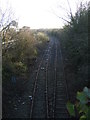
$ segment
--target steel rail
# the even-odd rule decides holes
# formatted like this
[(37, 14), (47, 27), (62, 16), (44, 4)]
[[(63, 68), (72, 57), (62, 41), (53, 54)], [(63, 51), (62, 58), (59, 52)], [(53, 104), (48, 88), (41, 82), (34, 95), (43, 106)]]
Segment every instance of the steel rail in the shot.
[(48, 68), (50, 55), (48, 55), (48, 60), (46, 66), (46, 118), (49, 118), (49, 109), (48, 96)]
[(55, 61), (54, 65), (55, 63), (55, 78), (53, 79), (55, 79), (54, 92), (53, 105), (53, 116), (52, 116), (54, 119), (55, 115), (55, 104), (56, 100), (55, 102), (56, 98), (56, 91), (57, 79), (57, 43), (55, 43), (56, 47), (56, 52)]
[(63, 68), (63, 76), (65, 81), (66, 91), (67, 96), (67, 100), (69, 100), (69, 96), (68, 89), (67, 78), (66, 80), (65, 70), (64, 66), (62, 53), (61, 50), (61, 44), (60, 47), (59, 51), (61, 55), (61, 59)]
[[(62, 53), (60, 43), (59, 44), (58, 48), (59, 46), (58, 53), (60, 55), (61, 59), (62, 69), (64, 82), (63, 85), (65, 85), (65, 92), (64, 97), (66, 94), (66, 100), (70, 99), (69, 98), (68, 88), (67, 79), (66, 79), (64, 66)], [(57, 102), (56, 104), (57, 100), (56, 102), (57, 97), (56, 99), (57, 91), (57, 87), (58, 87), (57, 83), (58, 85), (57, 80), (56, 78), (56, 84), (55, 88), (56, 86), (54, 93), (55, 91), (54, 96), (54, 110), (53, 114), (54, 112), (53, 117), (54, 118), (58, 117), (56, 116), (55, 115), (55, 114), (57, 110), (56, 111), (56, 106)], [(62, 107), (63, 106), (59, 107), (62, 108)], [(56, 76), (57, 78), (57, 75)], [(62, 96), (63, 96), (63, 95), (62, 94)]]
[[(35, 76), (34, 89), (33, 87), (32, 99), (30, 112), (30, 118), (32, 118), (33, 109), (35, 96), (36, 90), (37, 85), (38, 77), (40, 70), (44, 57), (47, 53), (49, 49), (49, 45), (48, 48), (45, 52), (38, 67), (36, 76)], [(47, 107), (48, 107), (48, 106), (47, 105)]]

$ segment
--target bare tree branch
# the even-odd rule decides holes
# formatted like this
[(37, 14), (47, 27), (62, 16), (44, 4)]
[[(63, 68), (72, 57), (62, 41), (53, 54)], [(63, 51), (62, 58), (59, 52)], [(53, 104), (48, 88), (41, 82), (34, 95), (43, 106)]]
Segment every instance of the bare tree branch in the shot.
[(71, 22), (62, 17), (61, 17), (58, 15), (53, 11), (52, 11), (54, 15), (55, 15), (59, 18), (70, 24), (71, 24)]
[(69, 0), (67, 0), (68, 5), (70, 10), (71, 18), (72, 20), (73, 16), (72, 11), (70, 5)]
[(65, 8), (60, 5), (57, 5), (64, 10), (68, 13), (70, 12)]
[(3, 5), (2, 7), (0, 3), (0, 30), (1, 30), (7, 26), (7, 24), (8, 26), (10, 22), (15, 18), (14, 13), (12, 10), (12, 9), (8, 3), (8, 0), (7, 3), (4, 3), (6, 7), (7, 8), (3, 8)]

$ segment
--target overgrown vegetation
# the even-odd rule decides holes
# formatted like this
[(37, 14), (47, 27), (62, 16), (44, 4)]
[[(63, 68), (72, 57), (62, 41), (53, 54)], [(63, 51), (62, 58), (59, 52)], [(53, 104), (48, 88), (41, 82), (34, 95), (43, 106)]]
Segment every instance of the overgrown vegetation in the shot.
[[(90, 108), (89, 105), (90, 96), (89, 96), (88, 87), (90, 87), (90, 82), (88, 76), (88, 70), (89, 66), (88, 62), (90, 57), (89, 53), (88, 44), (88, 33), (89, 35), (88, 26), (88, 18), (90, 15), (90, 2), (87, 3), (89, 4), (82, 4), (81, 2), (80, 6), (77, 11), (74, 17), (71, 13), (71, 21), (61, 29), (57, 32), (55, 31), (56, 36), (60, 39), (60, 41), (62, 52), (64, 62), (64, 66), (65, 74), (68, 86), (69, 95), (69, 99), (71, 102), (75, 102), (76, 98), (75, 98), (77, 92), (77, 94), (77, 98), (79, 101), (74, 105), (69, 102), (68, 101), (67, 107), (68, 105), (68, 110), (70, 113), (70, 115), (75, 117), (77, 116), (75, 113), (74, 108), (75, 106), (78, 112), (78, 116), (80, 116), (80, 119), (90, 119), (88, 115), (89, 115)], [(84, 88), (83, 92), (78, 92), (77, 91), (78, 91)], [(86, 87), (84, 86), (88, 86)]]
[[(65, 76), (67, 81), (69, 94), (69, 100), (74, 103), (76, 99), (79, 100), (74, 104), (68, 102), (67, 107), (70, 114), (70, 115), (75, 117), (78, 115), (82, 120), (83, 118), (87, 119), (90, 111), (89, 103), (90, 99), (90, 92), (88, 88), (87, 87), (90, 87), (90, 82), (88, 76), (88, 70), (89, 66), (88, 62), (90, 57), (89, 53), (88, 44), (88, 33), (89, 35), (88, 26), (88, 16), (90, 16), (90, 2), (87, 3), (89, 4), (83, 4), (81, 3), (79, 8), (74, 16), (73, 17), (71, 13), (70, 19), (71, 19), (69, 23), (63, 27), (63, 29), (58, 30), (56, 29), (48, 31), (48, 34), (52, 36), (57, 36), (60, 41), (64, 64)], [(15, 80), (12, 78), (22, 77), (24, 78), (35, 61), (38, 55), (42, 52), (42, 48), (44, 49), (46, 42), (50, 40), (49, 39), (45, 33), (41, 31), (42, 32), (34, 31), (33, 32), (27, 27), (22, 27), (24, 28), (18, 30), (14, 28), (8, 27), (8, 29), (4, 28), (2, 36), (3, 37), (2, 42), (4, 42), (2, 46), (2, 60), (3, 58), (2, 67), (2, 71), (3, 83), (13, 82)], [(78, 92), (76, 91), (82, 90), (83, 87), (83, 92)], [(75, 98), (77, 92), (77, 99), (76, 96)], [(88, 86), (86, 87), (84, 88), (84, 86)], [(75, 111), (76, 109), (77, 113)]]
[(77, 97), (76, 95), (77, 100), (75, 104), (73, 104), (70, 102), (67, 103), (67, 108), (70, 115), (74, 117), (76, 116), (81, 120), (89, 120), (90, 118), (90, 105), (89, 107), (90, 103), (90, 89), (89, 89), (86, 87), (85, 86), (82, 92), (77, 92)]
[(40, 50), (38, 50), (38, 46), (43, 46), (43, 43), (45, 46), (45, 44), (48, 40), (48, 39), (47, 35), (41, 32), (36, 32), (36, 34), (32, 33), (32, 32), (29, 27), (24, 27), (18, 31), (15, 31), (17, 30), (13, 28), (9, 28), (7, 31), (3, 31), (4, 34), (3, 39), (4, 42), (2, 47), (3, 47), (2, 53), (2, 57), (3, 61), (2, 67), (3, 81), (9, 82), (7, 81), (11, 80), (14, 75), (15, 78), (21, 76), (27, 76), (28, 71), (35, 61)]
[(85, 86), (90, 86), (90, 82), (88, 80), (88, 69), (89, 65), (88, 63), (90, 55), (88, 53), (88, 33), (89, 35), (88, 26), (88, 17), (90, 14), (89, 9), (90, 11), (90, 2), (86, 4), (82, 4), (81, 2), (80, 6), (77, 11), (75, 15), (76, 16), (71, 16), (71, 21), (61, 29), (57, 32), (56, 33), (60, 41), (62, 52), (64, 62), (64, 66), (66, 77), (68, 84), (69, 91), (71, 91), (70, 93), (70, 97), (72, 100), (72, 97), (71, 96), (76, 93), (78, 89), (82, 89)]
[[(84, 4), (81, 2), (79, 7), (76, 12), (75, 15), (72, 15), (72, 12), (70, 8), (70, 20), (62, 29), (58, 30), (53, 30), (51, 33), (51, 34), (57, 36), (60, 41), (61, 48), (62, 52), (63, 60), (64, 64), (65, 78), (67, 82), (68, 91), (69, 97), (69, 101), (67, 105), (68, 109), (69, 112), (71, 116), (77, 117), (79, 118), (80, 116), (80, 120), (83, 119), (90, 119), (89, 117), (90, 107), (89, 108), (90, 95), (89, 97), (90, 92), (88, 88), (87, 87), (89, 87), (90, 87), (90, 81), (88, 77), (89, 60), (90, 56), (89, 54), (88, 43), (89, 39), (88, 38), (89, 32), (88, 28), (89, 24), (90, 8), (90, 2)], [(78, 102), (74, 102), (76, 101), (76, 92), (77, 94), (77, 98)], [(76, 91), (81, 91), (83, 88), (83, 92), (78, 92)], [(73, 104), (71, 103), (74, 103), (76, 104), (75, 105)], [(84, 86), (88, 86), (86, 87)]]

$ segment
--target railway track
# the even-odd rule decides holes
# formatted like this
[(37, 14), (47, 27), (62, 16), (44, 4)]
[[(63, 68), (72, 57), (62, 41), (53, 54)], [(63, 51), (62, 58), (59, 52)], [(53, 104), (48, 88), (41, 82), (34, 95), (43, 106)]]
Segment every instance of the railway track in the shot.
[[(14, 109), (13, 113), (16, 114), (17, 114), (18, 117), (31, 118), (68, 118), (69, 116), (66, 107), (66, 103), (68, 99), (68, 92), (67, 83), (65, 77), (63, 63), (62, 54), (60, 48), (60, 44), (58, 40), (56, 38), (52, 37), (48, 45), (46, 50), (44, 52), (42, 58), (37, 61), (39, 61), (35, 69), (35, 70), (29, 80), (25, 82), (25, 86), (27, 86), (26, 91), (28, 92), (25, 92), (21, 100), (20, 99), (21, 103), (18, 103), (18, 99), (16, 103), (20, 104), (20, 108), (19, 106), (16, 111)], [(24, 112), (24, 114), (23, 115), (22, 108)]]
[(36, 74), (34, 86), (32, 96), (32, 101), (30, 107), (30, 118), (68, 118), (69, 116), (66, 107), (66, 103), (68, 99), (68, 95), (67, 84), (65, 78), (62, 56), (59, 44), (57, 40), (53, 39), (50, 44), (48, 48), (43, 56), (41, 61), (38, 67), (37, 74)]
[(48, 105), (46, 106), (48, 106), (47, 110), (48, 108), (47, 112), (48, 111), (47, 115), (48, 113), (47, 118), (51, 118), (54, 117), (54, 111), (55, 99), (55, 95), (56, 81), (56, 71), (57, 57), (57, 47), (56, 42), (53, 38), (53, 45), (51, 49), (51, 53), (50, 60), (48, 65), (47, 76), (47, 99), (48, 97), (47, 101)]
[[(35, 118), (42, 117), (42, 118), (46, 117), (48, 112), (45, 112), (49, 109), (46, 109), (48, 108), (48, 104), (46, 102), (47, 100), (46, 101), (47, 97), (47, 75), (48, 63), (50, 55), (50, 51), (52, 43), (49, 47), (48, 45), (48, 48), (44, 54), (40, 63), (38, 67), (36, 76), (35, 77), (34, 88), (33, 86), (32, 100), (30, 108), (30, 118), (37, 117)], [(46, 103), (47, 105), (47, 106), (46, 108)], [(42, 94), (41, 92), (42, 90)]]
[(59, 68), (57, 65), (57, 70), (56, 75), (57, 79), (56, 77), (56, 86), (55, 97), (55, 101), (54, 116), (56, 118), (69, 118), (69, 116), (66, 106), (67, 100), (69, 100), (68, 90), (67, 83), (65, 76), (64, 68), (62, 55), (60, 47), (60, 43), (57, 43), (58, 46), (57, 49), (58, 47), (57, 52), (58, 50), (57, 55), (57, 63), (59, 64)]

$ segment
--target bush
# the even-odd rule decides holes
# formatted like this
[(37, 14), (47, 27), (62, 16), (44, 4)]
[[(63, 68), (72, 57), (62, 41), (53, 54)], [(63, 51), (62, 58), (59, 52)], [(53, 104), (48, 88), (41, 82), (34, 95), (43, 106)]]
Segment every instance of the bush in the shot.
[(85, 5), (84, 6), (81, 2), (80, 7), (77, 11), (75, 15), (75, 17), (74, 15), (72, 20), (71, 18), (70, 24), (64, 26), (64, 28), (58, 32), (59, 37), (61, 41), (62, 48), (65, 55), (64, 56), (65, 60), (66, 58), (70, 64), (71, 71), (72, 70), (74, 70), (74, 72), (78, 72), (78, 70), (80, 67), (81, 69), (84, 64), (88, 64), (88, 28), (87, 30), (88, 24), (88, 17), (90, 13), (88, 12), (90, 5), (89, 3)]
[[(85, 86), (82, 92), (77, 92), (77, 96), (76, 97), (78, 101), (77, 100), (75, 104), (73, 104), (70, 102), (67, 103), (67, 107), (68, 111), (71, 116), (76, 117), (75, 115), (76, 112), (77, 112), (79, 116), (79, 119), (81, 120), (85, 119), (83, 120), (89, 120), (90, 118), (90, 89), (89, 89), (86, 87)], [(76, 110), (76, 111), (75, 113), (75, 108)]]
[(49, 41), (49, 39), (47, 35), (41, 32), (38, 32), (37, 35), (37, 42), (38, 40), (40, 44), (41, 43)]
[[(31, 65), (33, 65), (35, 61), (38, 54), (38, 47), (36, 46), (40, 46), (40, 47), (44, 45), (49, 39), (46, 34), (42, 33), (43, 32), (36, 33), (36, 36), (34, 36), (34, 33), (33, 35), (31, 31), (28, 27), (24, 27), (17, 32), (14, 30), (13, 30), (14, 38), (12, 39), (16, 40), (8, 47), (10, 48), (6, 47), (3, 47), (2, 53), (3, 57), (2, 56), (3, 62), (3, 66), (2, 64), (3, 70), (3, 79), (5, 80), (10, 79), (12, 75), (19, 76), (21, 75), (22, 77), (22, 74), (26, 74), (28, 71)], [(10, 38), (10, 35), (13, 35), (11, 34), (9, 34), (9, 36), (7, 39), (11, 38), (12, 36)], [(15, 35), (14, 32), (14, 31), (15, 31)]]

